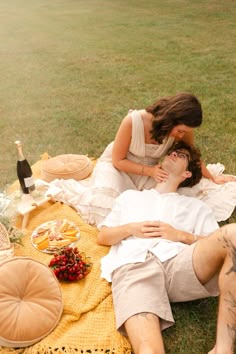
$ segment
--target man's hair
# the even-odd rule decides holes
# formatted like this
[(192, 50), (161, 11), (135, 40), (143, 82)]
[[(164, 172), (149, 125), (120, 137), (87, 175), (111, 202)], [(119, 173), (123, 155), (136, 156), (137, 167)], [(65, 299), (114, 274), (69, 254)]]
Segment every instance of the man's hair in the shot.
[(196, 96), (192, 94), (183, 92), (172, 96), (164, 97), (159, 99), (151, 105), (147, 106), (145, 110), (153, 115), (152, 129), (150, 131), (152, 138), (161, 144), (166, 137), (168, 137), (172, 130), (175, 126), (183, 124), (189, 127), (195, 128), (201, 125), (202, 121), (202, 108), (200, 103)]
[(169, 154), (174, 151), (179, 150), (185, 150), (189, 152), (190, 156), (187, 169), (189, 171), (193, 174), (190, 178), (186, 178), (183, 182), (180, 183), (179, 187), (191, 187), (195, 185), (200, 181), (202, 177), (201, 164), (201, 154), (199, 149), (193, 145), (190, 145), (182, 141), (177, 141), (179, 142), (174, 143), (168, 151), (167, 154)]

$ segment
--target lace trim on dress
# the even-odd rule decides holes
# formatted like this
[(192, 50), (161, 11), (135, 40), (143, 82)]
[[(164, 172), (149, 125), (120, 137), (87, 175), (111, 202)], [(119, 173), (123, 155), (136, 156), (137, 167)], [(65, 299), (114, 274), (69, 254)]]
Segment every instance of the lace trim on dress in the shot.
[(79, 204), (76, 207), (76, 209), (81, 215), (85, 221), (92, 225), (97, 225), (102, 222), (107, 215), (111, 211), (113, 203), (116, 197), (120, 194), (114, 190), (110, 188), (102, 187), (97, 188), (92, 188), (81, 195)]

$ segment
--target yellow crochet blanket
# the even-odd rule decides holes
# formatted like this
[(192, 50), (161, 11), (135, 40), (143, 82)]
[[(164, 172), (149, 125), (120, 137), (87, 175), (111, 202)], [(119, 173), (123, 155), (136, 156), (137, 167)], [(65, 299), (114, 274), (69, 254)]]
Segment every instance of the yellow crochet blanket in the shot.
[[(119, 354), (131, 353), (131, 346), (127, 339), (116, 331), (111, 291), (111, 287), (105, 280), (100, 278), (100, 260), (108, 251), (107, 247), (98, 246), (96, 243), (97, 229), (85, 223), (79, 215), (69, 206), (59, 203), (47, 202), (47, 203), (33, 211), (30, 214), (28, 225), (23, 239), (24, 247), (17, 247), (15, 250), (15, 256), (29, 256), (42, 262), (48, 264), (52, 256), (41, 252), (37, 250), (31, 245), (30, 238), (32, 231), (39, 225), (53, 219), (66, 218), (77, 224), (80, 229), (81, 235), (80, 239), (77, 244), (78, 249), (89, 257), (93, 265), (91, 271), (86, 278), (74, 283), (60, 283), (62, 289), (64, 309), (61, 319), (54, 331), (42, 340), (31, 347), (18, 349), (16, 348), (6, 348), (0, 347), (0, 353), (48, 354), (87, 353), (96, 354), (100, 353)], [(40, 160), (33, 167), (34, 176), (40, 178)], [(21, 216), (17, 222), (21, 223)]]

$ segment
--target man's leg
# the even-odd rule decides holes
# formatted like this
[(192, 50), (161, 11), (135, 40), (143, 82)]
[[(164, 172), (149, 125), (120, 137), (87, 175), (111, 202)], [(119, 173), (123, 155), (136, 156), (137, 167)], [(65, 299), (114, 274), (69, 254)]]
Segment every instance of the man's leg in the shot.
[(174, 322), (166, 286), (166, 275), (163, 266), (152, 253), (148, 253), (145, 262), (124, 265), (115, 270), (113, 274), (112, 285), (113, 300), (116, 317), (116, 327), (122, 332), (124, 331), (123, 324), (131, 343), (135, 354), (164, 354), (165, 352), (160, 328), (166, 328), (174, 324)]
[(193, 256), (193, 267), (198, 278), (203, 285), (209, 281), (216, 272), (219, 272), (219, 287), (220, 293), (218, 317), (217, 328), (216, 345), (210, 354), (233, 354), (234, 350), (234, 344), (236, 336), (236, 224), (232, 224), (223, 227), (208, 238), (198, 241), (195, 248)]
[(164, 346), (161, 332), (159, 318), (155, 314), (149, 313), (140, 313), (131, 317), (126, 321), (124, 325), (126, 330), (132, 346), (134, 350), (135, 354), (165, 354)]

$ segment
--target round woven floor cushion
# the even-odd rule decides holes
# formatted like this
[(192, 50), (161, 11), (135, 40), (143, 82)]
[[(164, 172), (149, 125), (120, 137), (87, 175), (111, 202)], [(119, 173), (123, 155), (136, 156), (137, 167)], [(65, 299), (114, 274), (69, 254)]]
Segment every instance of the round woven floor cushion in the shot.
[(51, 270), (46, 265), (27, 257), (17, 257), (7, 260), (0, 264), (0, 312), (1, 316), (0, 327), (0, 346), (9, 347), (24, 347), (29, 346), (39, 341), (50, 333), (56, 326), (60, 320), (63, 308), (62, 300), (62, 296), (59, 283)]
[(42, 177), (45, 181), (50, 182), (55, 179), (71, 179), (80, 180), (84, 179), (89, 176), (93, 169), (93, 165), (91, 160), (85, 155), (67, 154), (60, 155), (51, 158), (42, 162), (41, 171)]

